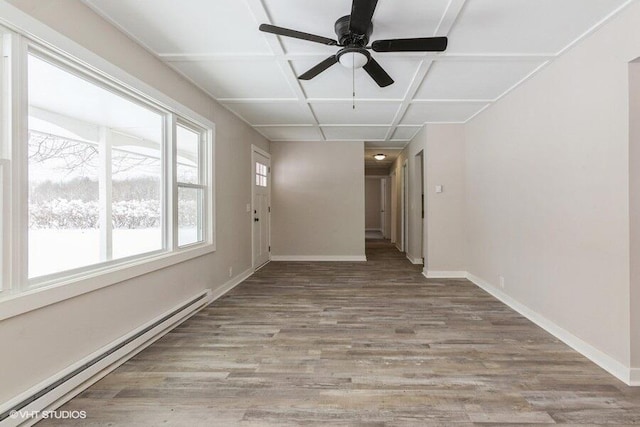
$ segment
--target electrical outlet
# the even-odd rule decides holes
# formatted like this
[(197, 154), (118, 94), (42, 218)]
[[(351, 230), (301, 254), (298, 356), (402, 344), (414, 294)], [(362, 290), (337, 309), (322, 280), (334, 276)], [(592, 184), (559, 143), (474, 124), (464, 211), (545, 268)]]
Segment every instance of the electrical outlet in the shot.
[(499, 281), (500, 287), (501, 289), (505, 289), (505, 280), (503, 276), (499, 276)]
[(233, 275), (233, 267), (229, 267), (229, 277), (232, 277)]

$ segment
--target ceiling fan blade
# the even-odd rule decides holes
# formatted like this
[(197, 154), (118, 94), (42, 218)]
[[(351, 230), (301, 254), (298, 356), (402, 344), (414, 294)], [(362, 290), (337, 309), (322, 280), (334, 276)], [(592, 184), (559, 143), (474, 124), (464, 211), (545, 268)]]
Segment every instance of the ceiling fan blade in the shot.
[(262, 24), (259, 26), (259, 30), (265, 32), (282, 36), (290, 37), (309, 41), (327, 45), (334, 46), (339, 43), (335, 40), (320, 36), (302, 32), (281, 27), (274, 26), (269, 24)]
[(372, 43), (372, 49), (376, 52), (441, 52), (446, 49), (448, 42), (447, 37), (429, 37), (427, 38), (393, 39), (387, 40), (377, 40)]
[(361, 35), (365, 35), (369, 29), (378, 0), (353, 0), (350, 18), (349, 30), (353, 33)]
[(337, 56), (333, 55), (315, 66), (297, 78), (301, 80), (310, 80), (330, 67), (338, 62)]
[(394, 83), (394, 81), (386, 72), (376, 60), (371, 57), (369, 61), (363, 68), (373, 79), (380, 87), (385, 87), (390, 85)]

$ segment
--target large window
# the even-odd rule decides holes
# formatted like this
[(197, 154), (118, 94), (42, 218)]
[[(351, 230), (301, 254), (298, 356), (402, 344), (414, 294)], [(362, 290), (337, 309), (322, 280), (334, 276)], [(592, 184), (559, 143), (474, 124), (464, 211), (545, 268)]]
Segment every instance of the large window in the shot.
[(1, 102), (0, 107), (0, 233), (3, 242), (0, 248), (0, 297), (59, 282), (69, 283), (137, 266), (142, 262), (168, 262), (167, 255), (175, 254), (181, 260), (213, 250), (213, 195), (212, 191), (213, 125), (195, 114), (185, 114), (185, 107), (172, 108), (166, 98), (159, 101), (139, 90), (134, 90), (65, 56), (51, 52), (23, 37), (0, 28), (0, 37), (6, 37), (0, 48), (5, 59), (0, 71)]
[(73, 73), (42, 57), (30, 53), (28, 61), (28, 92), (29, 108), (28, 131), (29, 221), (29, 277), (37, 277), (112, 260), (163, 249), (161, 208), (163, 117), (159, 112), (105, 88), (83, 76)]

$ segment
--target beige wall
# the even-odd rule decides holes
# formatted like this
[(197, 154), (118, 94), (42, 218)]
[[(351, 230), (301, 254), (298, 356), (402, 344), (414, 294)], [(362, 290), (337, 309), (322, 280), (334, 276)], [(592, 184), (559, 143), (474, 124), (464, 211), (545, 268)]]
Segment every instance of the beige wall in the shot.
[[(464, 164), (464, 126), (448, 124), (442, 125), (428, 124), (423, 128), (403, 151), (391, 169), (396, 176), (393, 200), (394, 210), (394, 220), (391, 226), (395, 228), (397, 242), (401, 241), (402, 225), (401, 211), (402, 167), (406, 159), (409, 170), (409, 224), (408, 257), (412, 259), (421, 258), (424, 254), (426, 262), (425, 271), (438, 272), (465, 271), (466, 266), (465, 259), (464, 199), (465, 195)], [(425, 220), (421, 219), (421, 178), (425, 193)], [(419, 153), (423, 153), (425, 169), (423, 177), (420, 173)], [(443, 185), (444, 193), (436, 193), (435, 185)], [(423, 242), (426, 242), (426, 250), (423, 250)]]
[(277, 142), (271, 144), (272, 162), (272, 256), (323, 257), (364, 257), (364, 233), (365, 229), (364, 214), (364, 168), (363, 153), (364, 147), (362, 142)]
[[(426, 182), (425, 192), (426, 202), (427, 243), (425, 272), (458, 272), (466, 270), (465, 249), (466, 245), (464, 205), (465, 207), (465, 197), (464, 156), (465, 156), (464, 131), (463, 125), (446, 124), (442, 125), (430, 124), (419, 134), (419, 138), (426, 138), (425, 144)], [(436, 193), (436, 185), (440, 185), (444, 188), (442, 193)]]
[(640, 368), (640, 59), (636, 59), (629, 67), (629, 86), (630, 101), (629, 122), (630, 126), (629, 139), (629, 158), (630, 186), (629, 190), (630, 210), (630, 298), (629, 298), (631, 321), (630, 335), (631, 339), (631, 367)]
[(371, 178), (367, 177), (365, 180), (365, 228), (368, 230), (382, 230), (381, 217), (382, 198), (381, 189), (381, 178)]
[(216, 289), (229, 280), (228, 270), (231, 266), (235, 275), (251, 268), (251, 241), (250, 218), (244, 206), (250, 202), (251, 143), (268, 151), (270, 143), (206, 95), (103, 20), (77, 0), (11, 0), (13, 4), (89, 49), (216, 123), (216, 181), (217, 251), (213, 254), (205, 256), (0, 322), (0, 342), (12, 344), (3, 345), (0, 354), (1, 377), (0, 402), (5, 401), (134, 329), (206, 288)]
[(501, 274), (505, 279), (504, 293), (627, 367), (630, 361), (629, 206), (628, 62), (640, 55), (640, 2), (635, 2), (626, 10), (466, 126), (466, 203), (468, 239), (467, 254), (468, 271), (495, 286)]

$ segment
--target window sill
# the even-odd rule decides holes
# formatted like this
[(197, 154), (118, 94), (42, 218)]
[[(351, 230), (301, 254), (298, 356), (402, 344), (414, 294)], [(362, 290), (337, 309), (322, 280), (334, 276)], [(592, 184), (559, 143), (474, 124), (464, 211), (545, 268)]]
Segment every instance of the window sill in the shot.
[(0, 321), (13, 317), (50, 305), (130, 279), (181, 263), (216, 251), (214, 244), (205, 244), (176, 252), (166, 253), (143, 259), (137, 259), (133, 261), (99, 270), (71, 279), (62, 279), (53, 284), (48, 285), (18, 293), (0, 297)]

